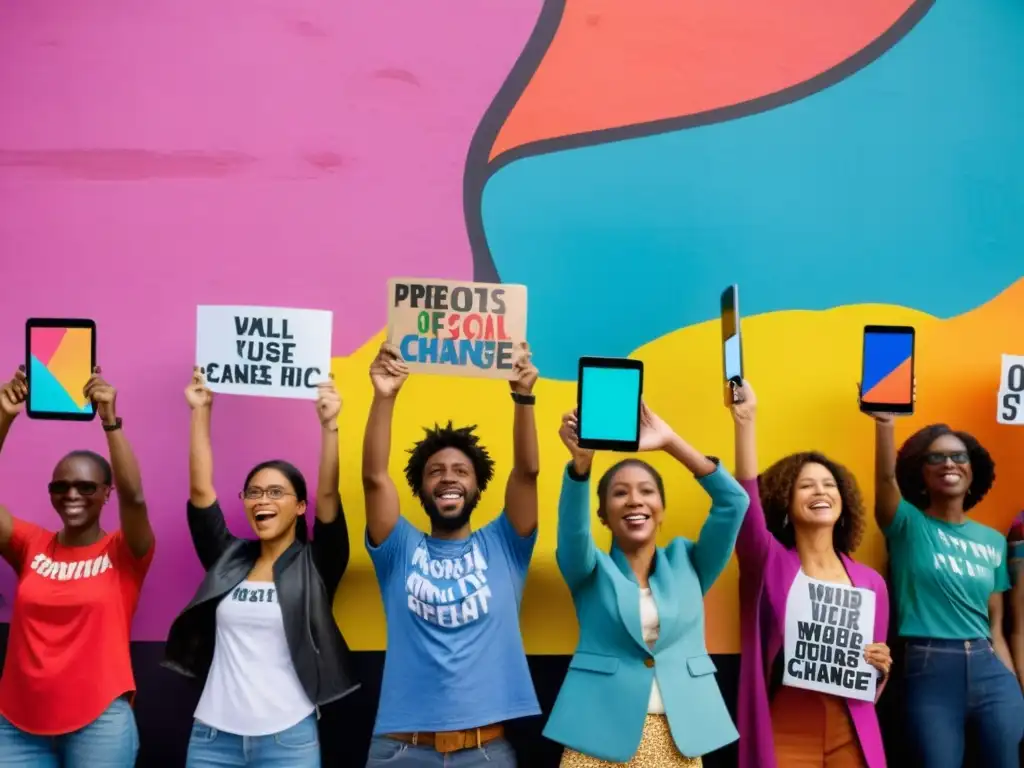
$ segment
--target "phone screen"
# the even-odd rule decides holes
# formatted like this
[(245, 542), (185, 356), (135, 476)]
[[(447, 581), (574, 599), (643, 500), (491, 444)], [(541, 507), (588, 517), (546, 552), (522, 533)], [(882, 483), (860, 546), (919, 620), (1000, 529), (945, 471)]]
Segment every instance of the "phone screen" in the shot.
[(641, 390), (641, 370), (634, 368), (616, 368), (584, 367), (582, 373), (582, 394), (580, 423), (582, 439), (629, 442), (635, 441), (637, 436)]
[(861, 401), (866, 404), (880, 405), (911, 406), (913, 402), (913, 371), (914, 333), (912, 329), (874, 330), (867, 328), (864, 334), (863, 370), (861, 386)]
[(738, 291), (736, 286), (732, 286), (723, 292), (721, 299), (721, 322), (723, 345), (724, 375), (726, 381), (732, 381), (738, 384), (742, 383), (743, 376), (738, 307)]
[(85, 416), (93, 413), (93, 406), (84, 396), (83, 390), (92, 373), (95, 329), (86, 327), (64, 327), (36, 326), (28, 328), (28, 369), (29, 387), (28, 406), (29, 412), (74, 416)]

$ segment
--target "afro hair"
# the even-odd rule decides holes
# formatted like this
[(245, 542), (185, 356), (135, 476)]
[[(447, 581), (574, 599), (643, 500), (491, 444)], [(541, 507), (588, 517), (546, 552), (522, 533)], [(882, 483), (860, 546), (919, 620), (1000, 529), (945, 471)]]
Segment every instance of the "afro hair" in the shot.
[(428, 460), (438, 452), (447, 448), (457, 449), (469, 458), (475, 471), (478, 488), (483, 493), (493, 476), (494, 472), (494, 462), (485, 448), (480, 445), (479, 437), (473, 433), (477, 425), (456, 428), (450, 420), (445, 427), (424, 428), (425, 436), (409, 450), (410, 456), (405, 469), (405, 476), (414, 495), (418, 497), (421, 493), (424, 474)]
[(943, 435), (954, 435), (966, 446), (973, 478), (963, 503), (964, 512), (968, 511), (982, 500), (991, 488), (995, 479), (995, 463), (988, 451), (969, 433), (954, 430), (945, 424), (933, 424), (920, 429), (906, 440), (897, 453), (895, 473), (898, 486), (904, 499), (922, 511), (926, 510), (930, 502), (923, 471), (926, 456), (932, 443)]

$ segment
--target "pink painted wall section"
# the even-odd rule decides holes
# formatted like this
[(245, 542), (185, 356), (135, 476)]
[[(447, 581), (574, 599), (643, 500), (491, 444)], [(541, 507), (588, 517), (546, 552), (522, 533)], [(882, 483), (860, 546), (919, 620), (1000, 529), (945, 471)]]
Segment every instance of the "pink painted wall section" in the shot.
[[(7, 377), (23, 357), (23, 323), (28, 316), (88, 316), (98, 321), (101, 365), (120, 392), (119, 407), (143, 466), (146, 491), (160, 543), (135, 625), (138, 639), (160, 639), (201, 578), (185, 530), (187, 412), (181, 393), (193, 363), (197, 303), (235, 303), (334, 309), (334, 354), (347, 355), (385, 325), (384, 282), (389, 275), (408, 274), (471, 278), (471, 262), (463, 216), (463, 166), (473, 132), (525, 43), (538, 16), (542, 0), (461, 0), (313, 1), (99, 0), (87, 3), (7, 3), (0, 6), (0, 257), (3, 279), (0, 326), (0, 375)], [(249, 465), (268, 456), (288, 457), (314, 477), (318, 433), (310, 404), (222, 398), (215, 419), (218, 484), (225, 499), (233, 495)], [(71, 448), (104, 446), (98, 425), (50, 424), (19, 419), (0, 462), (0, 502), (28, 520), (54, 526), (44, 487), (56, 458)], [(11, 597), (13, 577), (6, 567), (0, 569), (0, 592)], [(104, 349), (120, 351), (104, 363)]]

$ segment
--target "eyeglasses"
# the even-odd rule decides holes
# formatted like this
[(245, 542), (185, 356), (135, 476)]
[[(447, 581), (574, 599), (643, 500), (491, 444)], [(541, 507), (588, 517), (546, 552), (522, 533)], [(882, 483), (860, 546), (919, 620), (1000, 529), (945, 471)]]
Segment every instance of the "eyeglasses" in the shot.
[(969, 464), (970, 460), (968, 452), (964, 451), (959, 451), (950, 453), (936, 452), (931, 452), (925, 455), (925, 462), (930, 465), (941, 465), (946, 463), (947, 459), (952, 461), (954, 464), (963, 465)]
[(288, 492), (279, 487), (272, 487), (265, 489), (254, 487), (250, 487), (239, 493), (239, 497), (245, 500), (250, 500), (254, 501), (262, 499), (265, 495), (269, 500), (279, 500), (287, 496), (296, 496), (296, 494)]
[(48, 484), (48, 490), (51, 495), (66, 495), (73, 488), (82, 496), (92, 496), (99, 490), (99, 484), (89, 481), (53, 481)]

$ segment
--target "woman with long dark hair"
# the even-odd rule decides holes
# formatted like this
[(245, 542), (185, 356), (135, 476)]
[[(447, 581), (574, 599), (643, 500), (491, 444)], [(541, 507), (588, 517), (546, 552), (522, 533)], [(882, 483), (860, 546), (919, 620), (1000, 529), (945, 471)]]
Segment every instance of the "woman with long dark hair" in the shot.
[(331, 605), (349, 558), (349, 541), (339, 493), (338, 417), (342, 402), (332, 382), (320, 384), (316, 408), (321, 427), (321, 454), (312, 541), (308, 540), (306, 517), (308, 503), (306, 482), (297, 468), (282, 460), (259, 463), (248, 474), (239, 493), (256, 540), (236, 538), (228, 531), (214, 486), (210, 425), (213, 397), (198, 369), (185, 393), (191, 410), (189, 529), (206, 576), (191, 603), (174, 622), (167, 643), (167, 666), (204, 682), (189, 743), (187, 767), (256, 766), (263, 768), (318, 768), (321, 764), (317, 723), (320, 707), (358, 689), (349, 669), (349, 651), (334, 620)]
[(997, 531), (970, 519), (968, 514), (994, 485), (995, 464), (987, 450), (971, 435), (937, 423), (911, 434), (897, 452), (892, 414), (875, 414), (876, 474), (875, 516), (887, 539), (900, 638), (905, 642), (904, 678), (907, 733), (920, 768), (960, 768), (965, 750), (965, 732), (969, 722), (976, 729), (984, 768), (1019, 768), (1019, 744), (1024, 733), (1024, 702), (1003, 630), (1004, 594), (1009, 588), (1006, 538)]
[(880, 574), (852, 559), (865, 529), (865, 510), (855, 478), (846, 468), (816, 451), (797, 453), (781, 458), (759, 476), (756, 443), (756, 400), (752, 388), (744, 381), (731, 408), (735, 429), (736, 477), (749, 494), (752, 503), (739, 534), (736, 549), (740, 570), (741, 663), (739, 693), (740, 768), (885, 768), (886, 760), (874, 702), (782, 685), (788, 600), (793, 589), (807, 590), (808, 579), (865, 589), (875, 593), (874, 625), (857, 627), (864, 638), (863, 658), (877, 670), (875, 701), (881, 694), (892, 664), (886, 640), (889, 620), (888, 589)]
[[(19, 576), (4, 667), (0, 682), (0, 766), (24, 768), (129, 768), (134, 765), (140, 744), (132, 706), (135, 684), (129, 650), (130, 630), (142, 585), (154, 555), (154, 538), (143, 493), (139, 467), (116, 411), (116, 390), (101, 378), (98, 367), (84, 388), (83, 398), (93, 403), (106, 437), (110, 461), (93, 451), (79, 450), (66, 454), (57, 464), (48, 487), (50, 502), (63, 524), (56, 533), (15, 517), (0, 506), (0, 553)], [(27, 400), (29, 386), (23, 366), (0, 391), (0, 449)], [(121, 528), (108, 533), (101, 525), (101, 514), (115, 488)]]

